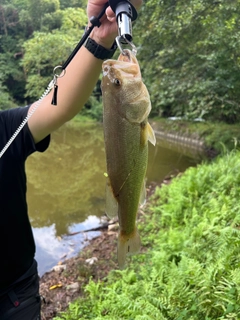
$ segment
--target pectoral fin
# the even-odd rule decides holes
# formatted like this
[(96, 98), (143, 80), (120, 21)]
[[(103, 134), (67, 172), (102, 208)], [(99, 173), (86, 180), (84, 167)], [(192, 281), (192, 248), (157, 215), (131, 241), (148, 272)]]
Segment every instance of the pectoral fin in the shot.
[(147, 127), (148, 141), (151, 142), (155, 147), (156, 143), (156, 139), (155, 134), (153, 129), (149, 123), (147, 123)]
[(144, 179), (143, 183), (140, 197), (139, 202), (139, 204), (143, 206), (146, 202), (146, 182)]
[(156, 139), (154, 131), (149, 123), (143, 122), (141, 126), (142, 126), (141, 137), (141, 145), (144, 146), (146, 145), (149, 140), (155, 147), (156, 141)]
[(111, 186), (109, 178), (107, 178), (106, 189), (106, 213), (109, 218), (113, 218), (117, 216), (118, 212), (118, 203), (115, 197), (114, 196)]

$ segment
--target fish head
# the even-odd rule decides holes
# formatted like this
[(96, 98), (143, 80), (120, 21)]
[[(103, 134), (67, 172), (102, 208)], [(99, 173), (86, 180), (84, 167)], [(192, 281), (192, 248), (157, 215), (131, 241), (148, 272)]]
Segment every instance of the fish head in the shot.
[(129, 50), (124, 50), (124, 53), (121, 53), (118, 60), (106, 60), (102, 65), (103, 74), (101, 86), (103, 98), (105, 102), (104, 105), (111, 105), (111, 107), (117, 108), (118, 114), (125, 118), (130, 122), (137, 123), (143, 122), (147, 117), (151, 109), (150, 97), (146, 88), (142, 80), (139, 64), (134, 54)]

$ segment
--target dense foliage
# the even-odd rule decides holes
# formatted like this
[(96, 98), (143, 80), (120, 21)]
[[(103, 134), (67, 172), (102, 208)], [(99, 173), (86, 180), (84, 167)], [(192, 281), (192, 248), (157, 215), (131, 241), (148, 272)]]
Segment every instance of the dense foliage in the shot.
[(141, 46), (140, 57), (142, 64), (144, 77), (150, 91), (153, 103), (154, 114), (167, 116), (171, 115), (184, 116), (188, 118), (197, 117), (202, 117), (213, 120), (223, 120), (231, 123), (239, 121), (240, 101), (240, 93), (239, 88), (240, 84), (239, 67), (240, 39), (239, 22), (240, 0), (227, 1), (185, 0), (173, 1), (157, 0), (149, 0), (143, 8), (137, 27), (145, 31), (138, 41)]
[[(134, 42), (139, 48), (138, 58), (143, 72), (143, 76), (151, 95), (153, 107), (152, 115), (171, 116), (179, 116), (192, 119), (198, 117), (213, 120), (220, 120), (230, 123), (239, 122), (240, 112), (240, 89), (239, 69), (240, 35), (239, 26), (240, 0), (228, 1), (184, 0), (149, 0), (144, 3), (133, 30)], [(47, 83), (51, 80), (53, 68), (65, 60), (81, 36), (86, 22), (86, 16), (85, 12), (86, 0), (40, 0), (2, 0), (0, 6), (0, 108), (6, 108), (16, 104), (22, 104), (39, 98), (39, 92), (43, 92)], [(87, 104), (87, 112), (94, 117), (101, 118), (101, 105), (100, 90), (99, 85)]]
[(75, 320), (82, 319), (106, 319), (117, 320), (121, 319), (148, 320), (152, 319), (161, 320), (213, 320), (228, 319), (235, 320), (239, 319), (240, 309), (240, 257), (239, 249), (240, 245), (240, 204), (238, 199), (240, 187), (240, 153), (236, 152), (219, 159), (211, 164), (204, 164), (197, 167), (188, 169), (182, 176), (175, 178), (169, 186), (164, 186), (156, 191), (150, 212), (145, 216), (145, 221), (140, 223), (140, 232), (144, 246), (148, 248), (147, 252), (133, 257), (131, 262), (126, 270), (112, 272), (105, 281), (96, 283), (90, 281), (85, 290), (87, 296), (70, 305), (68, 312), (55, 319)]
[(0, 105), (0, 109), (8, 108), (17, 104), (23, 104), (31, 102), (39, 98), (52, 78), (53, 70), (56, 65), (59, 65), (65, 61), (83, 34), (87, 21), (87, 17), (85, 12), (86, 0), (69, 0), (71, 1), (57, 0), (2, 0), (0, 6)]

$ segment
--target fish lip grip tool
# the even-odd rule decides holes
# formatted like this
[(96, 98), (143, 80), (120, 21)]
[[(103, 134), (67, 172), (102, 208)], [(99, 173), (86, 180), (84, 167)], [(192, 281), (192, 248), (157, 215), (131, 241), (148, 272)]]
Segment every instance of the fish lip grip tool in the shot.
[(115, 13), (118, 26), (119, 37), (118, 38), (121, 43), (126, 44), (127, 44), (132, 41), (132, 21), (136, 20), (137, 16), (137, 12), (135, 8), (131, 3), (130, 1), (126, 0), (121, 1), (117, 0), (109, 0), (109, 4), (111, 8), (114, 12)]

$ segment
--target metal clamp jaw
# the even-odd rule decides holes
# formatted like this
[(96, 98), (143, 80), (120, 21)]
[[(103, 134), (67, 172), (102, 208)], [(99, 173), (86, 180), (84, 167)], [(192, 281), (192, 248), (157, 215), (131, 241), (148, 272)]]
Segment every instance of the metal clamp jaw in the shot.
[(113, 11), (115, 12), (118, 25), (119, 36), (118, 38), (121, 43), (126, 44), (132, 41), (132, 21), (136, 20), (137, 16), (137, 12), (135, 8), (131, 3), (130, 1), (126, 0), (121, 1), (117, 0), (109, 0), (109, 4)]

